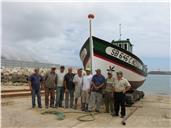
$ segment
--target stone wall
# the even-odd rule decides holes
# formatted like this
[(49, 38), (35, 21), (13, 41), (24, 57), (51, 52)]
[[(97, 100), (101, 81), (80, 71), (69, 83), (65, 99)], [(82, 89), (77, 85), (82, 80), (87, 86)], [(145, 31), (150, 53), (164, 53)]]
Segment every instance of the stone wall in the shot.
[[(13, 85), (17, 85), (17, 83), (20, 84), (29, 82), (27, 80), (30, 75), (34, 72), (34, 68), (2, 68), (1, 71), (1, 81), (3, 85), (7, 85), (9, 82), (9, 84), (14, 83)], [(43, 77), (44, 75), (48, 70), (49, 69), (47, 69), (44, 68), (40, 69), (40, 73)]]
[[(1, 79), (2, 85), (23, 85), (27, 83), (28, 82), (27, 80), (30, 75), (34, 72), (34, 68), (20, 68), (16, 67), (18, 68), (1, 68)], [(39, 71), (42, 76), (44, 76), (49, 70), (50, 72), (50, 68), (40, 68), (40, 71)], [(73, 73), (76, 73), (76, 69), (77, 68), (73, 69)], [(59, 70), (60, 69), (57, 69), (57, 73)], [(64, 71), (67, 72), (67, 69)]]

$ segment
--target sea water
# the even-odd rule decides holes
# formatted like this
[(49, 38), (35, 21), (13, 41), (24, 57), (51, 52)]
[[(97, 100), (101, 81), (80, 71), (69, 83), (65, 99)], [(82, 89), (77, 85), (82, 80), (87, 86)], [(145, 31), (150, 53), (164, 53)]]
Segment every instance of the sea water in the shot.
[(145, 82), (144, 83), (140, 88), (137, 89), (140, 90), (144, 91), (145, 95), (171, 95), (171, 75), (148, 75)]

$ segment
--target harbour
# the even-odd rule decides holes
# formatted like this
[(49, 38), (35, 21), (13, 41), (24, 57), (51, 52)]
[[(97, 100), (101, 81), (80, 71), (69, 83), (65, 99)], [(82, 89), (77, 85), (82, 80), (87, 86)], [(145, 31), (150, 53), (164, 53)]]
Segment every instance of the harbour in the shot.
[[(144, 90), (145, 94), (144, 98), (137, 102), (131, 107), (126, 107), (128, 116), (134, 109), (135, 111), (126, 121), (126, 126), (122, 125), (122, 119), (120, 118), (112, 117), (110, 114), (104, 113), (104, 106), (102, 106), (102, 113), (94, 116), (95, 120), (93, 121), (81, 121), (77, 120), (78, 117), (86, 115), (82, 111), (81, 113), (80, 106), (80, 102), (78, 110), (61, 108), (55, 109), (57, 108), (51, 109), (53, 108), (47, 110), (44, 108), (44, 104), (42, 109), (37, 108), (33, 109), (31, 107), (31, 93), (28, 86), (26, 85), (15, 86), (11, 85), (12, 86), (2, 85), (1, 88), (1, 110), (2, 114), (1, 121), (2, 122), (1, 127), (5, 128), (18, 127), (29, 128), (33, 126), (37, 128), (49, 127), (48, 123), (45, 122), (50, 122), (50, 127), (52, 128), (57, 126), (66, 128), (81, 127), (107, 127), (105, 126), (112, 127), (135, 127), (142, 128), (153, 127), (157, 128), (170, 127), (171, 125), (171, 98), (170, 93), (167, 92), (170, 87), (168, 79), (166, 80), (164, 76), (157, 77), (155, 75), (151, 76), (149, 75), (145, 83), (139, 90)], [(150, 85), (151, 88), (145, 84), (153, 83), (155, 78), (156, 77), (156, 80), (161, 81), (163, 84), (162, 80), (166, 82), (165, 86), (161, 89), (160, 85), (160, 92), (164, 91), (166, 93), (157, 93), (154, 89), (158, 88), (154, 85)], [(58, 116), (51, 114), (42, 115), (41, 112), (47, 112), (49, 111), (60, 112), (64, 112), (65, 116), (63, 120), (57, 120)], [(9, 97), (3, 97), (2, 94), (8, 92), (16, 94)], [(88, 120), (92, 119), (92, 116), (88, 116), (83, 119)], [(44, 98), (44, 93), (42, 93), (42, 103), (44, 103)], [(22, 91), (27, 93), (29, 95), (23, 94), (22, 96)]]
[(6, 2), (2, 2), (2, 37), (1, 74), (1, 120), (0, 127), (5, 128), (78, 128), (116, 128), (171, 128), (171, 80), (169, 60), (170, 60), (170, 49), (169, 12), (169, 3), (149, 3), (137, 2), (129, 3), (125, 2), (121, 3), (117, 2), (82, 2), (77, 2)]
[[(35, 108), (37, 109), (33, 109), (30, 107), (31, 99), (30, 97), (10, 98), (2, 98), (1, 105), (1, 110), (2, 114), (1, 121), (1, 127), (6, 128), (25, 128), (36, 127), (36, 128), (49, 127), (54, 128), (59, 127), (68, 128), (72, 128), (85, 127), (83, 128), (92, 127), (98, 128), (101, 127), (131, 127), (144, 128), (153, 127), (157, 128), (170, 127), (171, 125), (171, 114), (170, 116), (171, 110), (171, 103), (170, 96), (163, 96), (157, 95), (155, 96), (145, 96), (142, 100), (137, 102), (134, 106), (130, 107), (127, 108), (127, 114), (128, 114), (136, 108), (134, 107), (138, 107), (136, 111), (128, 118), (126, 122), (126, 126), (125, 126), (121, 124), (122, 120), (121, 118), (113, 117), (109, 114), (105, 113), (101, 113), (97, 115), (95, 115), (95, 120), (93, 121), (85, 122), (79, 121), (78, 122), (77, 117), (84, 115), (84, 113), (80, 114), (81, 113), (73, 113), (76, 112), (81, 112), (78, 110), (69, 109), (67, 110), (62, 108), (58, 109), (55, 109), (45, 110), (45, 108), (41, 109)], [(50, 111), (71, 112), (70, 114), (66, 112), (64, 120), (57, 120), (57, 119), (56, 115), (50, 114), (42, 115), (41, 113), (45, 111)], [(91, 119), (91, 117), (88, 117), (84, 120)]]

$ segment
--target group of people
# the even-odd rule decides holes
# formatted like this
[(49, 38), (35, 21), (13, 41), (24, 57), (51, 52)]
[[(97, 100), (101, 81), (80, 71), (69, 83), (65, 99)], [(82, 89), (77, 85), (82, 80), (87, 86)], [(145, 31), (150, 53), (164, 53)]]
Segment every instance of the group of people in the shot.
[[(122, 118), (124, 117), (126, 113), (125, 104), (126, 99), (125, 94), (130, 88), (131, 86), (127, 80), (123, 77), (123, 73), (120, 71), (116, 73), (116, 77), (117, 78), (113, 77), (113, 72), (108, 70), (107, 77), (106, 79), (101, 73), (101, 70), (99, 69), (96, 70), (96, 74), (94, 75), (91, 74), (91, 70), (89, 68), (85, 69), (86, 73), (84, 75), (82, 69), (78, 69), (76, 74), (75, 75), (72, 71), (72, 67), (68, 68), (68, 71), (65, 75), (65, 67), (61, 65), (60, 70), (60, 71), (56, 73), (56, 67), (51, 67), (51, 71), (47, 73), (44, 77), (39, 74), (39, 69), (37, 68), (35, 69), (33, 74), (29, 77), (29, 86), (31, 90), (32, 96), (32, 105), (33, 109), (36, 105), (35, 104), (35, 97), (37, 94), (37, 100), (39, 109), (40, 108), (42, 108), (41, 99), (41, 89), (45, 89), (45, 108), (51, 107), (54, 108), (62, 107), (68, 108), (72, 108), (77, 109), (78, 100), (79, 101), (81, 101), (81, 110), (84, 111), (88, 112), (92, 112), (94, 107), (96, 112), (100, 112), (100, 108), (103, 102), (105, 105), (105, 112), (110, 113), (114, 116), (119, 116), (119, 111), (121, 106), (121, 113), (120, 113)], [(65, 100), (64, 104), (64, 107), (63, 104), (62, 105), (64, 99)], [(56, 97), (55, 94), (55, 89), (56, 91)], [(65, 99), (64, 98), (65, 95)]]

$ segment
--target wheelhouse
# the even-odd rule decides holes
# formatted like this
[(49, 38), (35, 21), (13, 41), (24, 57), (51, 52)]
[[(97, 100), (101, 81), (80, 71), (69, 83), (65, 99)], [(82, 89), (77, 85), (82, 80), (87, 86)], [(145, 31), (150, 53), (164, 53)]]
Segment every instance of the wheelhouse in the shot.
[(132, 53), (133, 46), (130, 41), (129, 39), (125, 40), (121, 40), (115, 41), (114, 40), (111, 42), (112, 44), (117, 46), (123, 49)]

